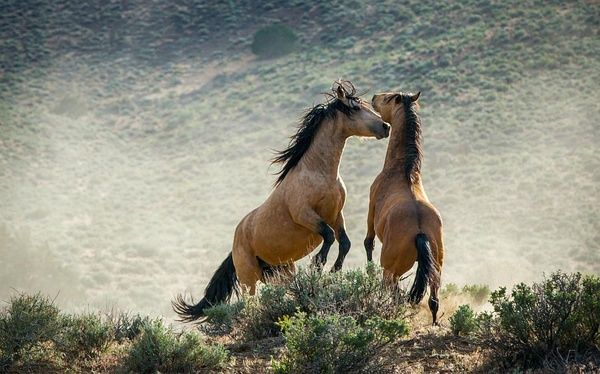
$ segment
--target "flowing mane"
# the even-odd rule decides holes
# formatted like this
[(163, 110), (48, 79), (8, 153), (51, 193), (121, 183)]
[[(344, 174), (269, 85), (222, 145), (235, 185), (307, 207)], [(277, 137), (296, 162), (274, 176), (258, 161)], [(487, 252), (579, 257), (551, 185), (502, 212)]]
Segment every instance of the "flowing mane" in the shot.
[(315, 135), (323, 122), (327, 120), (335, 120), (339, 112), (351, 117), (353, 109), (344, 104), (335, 94), (337, 87), (341, 87), (344, 90), (346, 99), (360, 102), (359, 98), (355, 96), (356, 91), (353, 85), (348, 81), (338, 81), (334, 86), (331, 93), (325, 94), (328, 100), (324, 103), (318, 104), (309, 109), (303, 117), (298, 127), (298, 131), (291, 138), (289, 145), (285, 150), (276, 152), (276, 156), (271, 161), (272, 164), (283, 164), (282, 169), (277, 173), (278, 177), (273, 186), (277, 187), (285, 178), (290, 171), (295, 167), (311, 145)]
[(405, 174), (407, 181), (415, 183), (415, 174), (420, 173), (423, 154), (422, 153), (421, 143), (422, 135), (421, 121), (417, 112), (418, 106), (411, 98), (412, 94), (402, 93), (399, 95), (403, 104), (405, 115)]

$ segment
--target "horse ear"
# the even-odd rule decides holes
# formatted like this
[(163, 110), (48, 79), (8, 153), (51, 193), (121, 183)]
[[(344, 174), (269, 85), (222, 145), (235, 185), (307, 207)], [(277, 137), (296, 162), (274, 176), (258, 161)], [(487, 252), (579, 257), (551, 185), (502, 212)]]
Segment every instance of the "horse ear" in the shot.
[(337, 93), (338, 99), (344, 99), (345, 97), (345, 91), (341, 85), (340, 83), (337, 88)]
[(421, 92), (420, 91), (415, 94), (411, 96), (411, 98), (412, 102), (416, 102), (420, 96)]

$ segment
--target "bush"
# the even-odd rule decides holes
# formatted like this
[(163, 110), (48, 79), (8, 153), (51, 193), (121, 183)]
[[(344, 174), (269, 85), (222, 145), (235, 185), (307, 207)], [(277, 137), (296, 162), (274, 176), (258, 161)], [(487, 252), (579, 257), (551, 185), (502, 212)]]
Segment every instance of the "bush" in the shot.
[(273, 363), (274, 368), (277, 373), (315, 372), (322, 373), (333, 373), (353, 371), (370, 372), (381, 367), (381, 362), (372, 359), (383, 347), (398, 338), (408, 334), (408, 328), (404, 321), (392, 320), (387, 320), (377, 317), (367, 319), (362, 326), (352, 317), (335, 315), (309, 316), (303, 312), (299, 312), (292, 317), (287, 317), (279, 321), (278, 325), (282, 328), (286, 342), (287, 351), (284, 355), (282, 361)]
[(245, 298), (245, 306), (241, 312), (238, 322), (243, 335), (243, 340), (247, 341), (258, 340), (279, 335), (281, 331), (276, 322), (286, 316), (290, 316), (294, 314), (300, 305), (295, 299), (289, 297), (284, 286), (271, 284), (267, 284), (260, 288), (256, 298)]
[(465, 304), (466, 305), (461, 305), (449, 319), (451, 330), (455, 335), (470, 335), (475, 331), (477, 327), (477, 323), (475, 314), (473, 310), (470, 306)]
[(323, 313), (338, 314), (344, 316), (353, 316), (360, 324), (372, 316), (379, 316), (385, 319), (407, 318), (406, 293), (397, 288), (389, 288), (384, 281), (381, 268), (370, 262), (365, 270), (357, 269), (327, 274), (321, 274), (312, 270), (300, 270), (288, 286), (288, 291), (291, 296), (300, 306), (300, 310), (312, 314)]
[(39, 367), (38, 356), (51, 356), (42, 352), (51, 349), (43, 343), (55, 341), (59, 338), (62, 325), (59, 309), (54, 305), (52, 300), (40, 294), (32, 295), (22, 294), (11, 299), (9, 305), (5, 307), (0, 315), (0, 371), (7, 372), (12, 366), (19, 366), (27, 368)]
[(496, 354), (509, 365), (521, 365), (525, 367), (545, 367), (564, 371), (570, 360), (583, 360), (586, 355), (593, 355), (600, 359), (600, 335), (599, 331), (600, 321), (600, 278), (590, 276), (582, 278), (580, 273), (569, 275), (558, 271), (541, 283), (534, 283), (531, 287), (524, 284), (515, 285), (509, 297), (504, 287), (492, 293), (491, 300), (495, 312), (488, 318), (482, 334), (492, 345)]
[(380, 267), (370, 263), (365, 271), (360, 269), (333, 273), (322, 273), (313, 269), (300, 268), (293, 278), (273, 279), (278, 282), (267, 284), (259, 288), (256, 297), (244, 298), (244, 307), (241, 311), (236, 307), (218, 307), (210, 309), (208, 324), (214, 326), (202, 329), (214, 330), (224, 326), (226, 330), (240, 331), (245, 341), (253, 341), (284, 334), (287, 352), (280, 362), (272, 363), (278, 372), (338, 372), (342, 370), (365, 370), (381, 363), (373, 358), (380, 349), (398, 337), (406, 335), (408, 331), (405, 321), (408, 315), (405, 302), (406, 296), (400, 289), (386, 287)]
[(155, 320), (143, 325), (141, 333), (133, 342), (126, 359), (126, 369), (133, 372), (189, 373), (196, 372), (203, 368), (214, 368), (222, 366), (228, 360), (228, 351), (221, 345), (217, 344), (210, 346), (203, 342), (198, 334), (187, 332), (177, 335), (169, 328), (164, 327), (161, 320)]
[(228, 334), (232, 332), (235, 326), (235, 322), (244, 306), (244, 302), (239, 302), (232, 304), (225, 303), (216, 305), (206, 310), (205, 309), (206, 319), (206, 323), (200, 325), (199, 328), (205, 334), (213, 336), (217, 335), (218, 336)]
[(255, 33), (251, 47), (252, 52), (259, 57), (264, 58), (270, 58), (279, 57), (290, 53), (296, 51), (296, 43), (297, 37), (293, 31), (288, 27), (281, 25), (270, 25), (259, 30)]
[(115, 329), (111, 324), (103, 323), (99, 315), (92, 314), (86, 314), (79, 316), (72, 316), (67, 318), (63, 340), (63, 349), (69, 354), (70, 358), (91, 358), (95, 357), (109, 346), (115, 336)]
[(115, 340), (119, 343), (125, 340), (132, 340), (141, 334), (143, 327), (151, 323), (149, 316), (142, 317), (138, 314), (132, 317), (125, 313), (122, 313), (118, 315), (113, 317), (111, 323), (113, 325), (114, 329)]
[(276, 284), (270, 283), (258, 288), (257, 296), (244, 299), (244, 309), (217, 306), (215, 310), (208, 312), (215, 318), (208, 318), (207, 326), (202, 329), (209, 332), (230, 331), (236, 326), (246, 341), (258, 340), (279, 335), (282, 331), (277, 322), (287, 316), (292, 316), (298, 311), (306, 313), (310, 316), (328, 314), (353, 317), (360, 325), (373, 316), (391, 320), (407, 318), (408, 314), (405, 301), (407, 296), (401, 290), (388, 288), (383, 280), (382, 269), (373, 264), (368, 264), (366, 271), (359, 269), (333, 273), (322, 273), (313, 269), (300, 268), (291, 280), (287, 278), (280, 279)]

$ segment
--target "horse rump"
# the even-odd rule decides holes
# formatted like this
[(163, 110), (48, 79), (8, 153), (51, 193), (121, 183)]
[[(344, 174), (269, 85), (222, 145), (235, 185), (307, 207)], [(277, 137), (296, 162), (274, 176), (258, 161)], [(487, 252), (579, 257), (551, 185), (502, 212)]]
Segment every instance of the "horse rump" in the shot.
[(228, 256), (217, 269), (206, 288), (204, 297), (196, 304), (188, 304), (180, 293), (172, 304), (174, 311), (179, 315), (181, 322), (193, 322), (202, 319), (206, 317), (205, 310), (218, 304), (229, 302), (233, 293), (239, 294), (239, 285), (231, 251)]

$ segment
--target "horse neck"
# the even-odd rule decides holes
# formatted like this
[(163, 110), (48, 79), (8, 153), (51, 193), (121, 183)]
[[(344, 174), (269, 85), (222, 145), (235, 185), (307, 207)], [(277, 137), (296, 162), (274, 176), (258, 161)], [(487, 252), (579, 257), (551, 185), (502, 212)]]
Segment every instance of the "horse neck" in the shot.
[(348, 137), (342, 130), (341, 116), (337, 116), (337, 118), (325, 120), (320, 126), (309, 148), (300, 161), (303, 166), (309, 170), (326, 176), (330, 176), (336, 179), (338, 178), (339, 168), (344, 148)]
[(404, 123), (404, 119), (400, 119), (394, 118), (391, 124), (392, 129), (390, 135), (384, 163), (384, 169), (404, 169), (406, 162), (406, 127)]
[[(404, 178), (406, 165), (408, 161), (407, 156), (406, 132), (407, 130), (405, 120), (405, 118), (398, 118), (398, 116), (394, 116), (391, 123), (391, 127), (392, 127), (385, 158), (383, 169), (384, 170), (400, 177)], [(413, 183), (420, 184), (420, 171), (413, 171)]]

